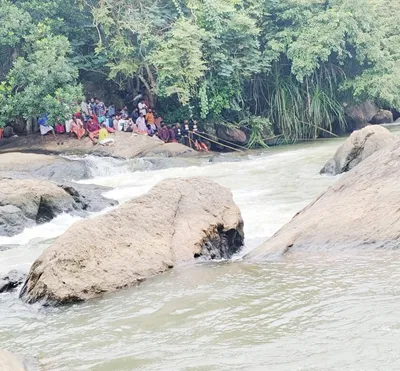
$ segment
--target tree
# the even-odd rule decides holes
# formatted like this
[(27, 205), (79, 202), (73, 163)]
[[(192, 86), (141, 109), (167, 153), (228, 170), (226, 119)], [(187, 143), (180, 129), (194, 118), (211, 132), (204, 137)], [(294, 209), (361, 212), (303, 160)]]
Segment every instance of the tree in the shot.
[(3, 98), (7, 102), (3, 107), (9, 117), (16, 118), (20, 116), (25, 118), (36, 117), (44, 113), (49, 113), (49, 122), (53, 124), (58, 120), (64, 120), (74, 112), (74, 102), (80, 100), (83, 94), (81, 86), (76, 81), (78, 74), (78, 69), (68, 60), (69, 44), (65, 36), (43, 35), (38, 37), (31, 46), (31, 50), (26, 57), (18, 57), (8, 75), (4, 85)]
[(265, 133), (273, 133), (289, 142), (331, 135), (346, 130), (344, 103), (373, 99), (382, 107), (400, 110), (400, 36), (393, 25), (400, 23), (400, 7), (391, 0), (61, 0), (0, 0), (0, 120), (7, 121), (18, 115), (27, 117), (40, 111), (53, 112), (50, 117), (68, 115), (72, 101), (82, 94), (79, 83), (95, 82), (98, 87), (111, 84), (126, 103), (133, 103), (134, 96), (147, 95), (151, 104), (163, 114), (164, 119), (174, 121), (186, 119), (191, 115), (214, 123), (244, 126), (250, 132), (251, 144), (261, 145)]

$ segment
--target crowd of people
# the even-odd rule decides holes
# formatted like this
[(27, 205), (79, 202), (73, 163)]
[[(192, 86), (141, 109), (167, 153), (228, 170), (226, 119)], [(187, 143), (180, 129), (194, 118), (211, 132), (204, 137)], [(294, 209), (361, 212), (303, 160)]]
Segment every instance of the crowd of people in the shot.
[(76, 111), (71, 118), (63, 123), (57, 122), (54, 128), (48, 124), (48, 119), (47, 115), (42, 115), (38, 121), (42, 137), (51, 131), (58, 144), (64, 144), (57, 139), (56, 134), (70, 133), (75, 136), (79, 140), (87, 135), (94, 144), (107, 145), (111, 145), (115, 141), (108, 135), (119, 131), (129, 133), (136, 135), (146, 135), (166, 143), (177, 142), (186, 145), (199, 151), (208, 151), (208, 147), (204, 142), (198, 132), (197, 122), (194, 120), (186, 120), (182, 123), (176, 123), (172, 125), (166, 125), (163, 120), (149, 105), (145, 100), (142, 100), (136, 105), (130, 114), (126, 105), (119, 110), (116, 110), (115, 105), (106, 106), (99, 98), (92, 98), (87, 101), (84, 99), (79, 106), (77, 103)]

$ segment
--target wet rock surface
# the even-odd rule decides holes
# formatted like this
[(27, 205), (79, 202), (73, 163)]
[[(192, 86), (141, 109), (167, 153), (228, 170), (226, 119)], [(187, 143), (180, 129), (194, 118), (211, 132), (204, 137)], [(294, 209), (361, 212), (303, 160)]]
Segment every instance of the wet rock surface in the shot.
[(57, 156), (38, 154), (13, 152), (0, 154), (0, 176), (4, 177), (19, 178), (34, 178), (58, 181), (63, 181), (80, 180), (88, 178), (89, 174), (89, 171), (84, 161), (78, 161), (71, 160)]
[(26, 273), (23, 273), (16, 270), (11, 270), (9, 273), (2, 277), (0, 275), (0, 293), (4, 293), (7, 292), (12, 291), (18, 287), (23, 284), (26, 278)]
[(377, 125), (382, 124), (388, 124), (393, 123), (394, 119), (393, 118), (393, 114), (391, 111), (385, 110), (379, 110), (375, 116), (371, 119), (371, 124)]
[(397, 139), (394, 135), (384, 127), (370, 125), (362, 129), (354, 132), (338, 149), (333, 157), (326, 164), (321, 170), (321, 174), (326, 174), (337, 175), (351, 170), (361, 162), (379, 150), (393, 143)]
[(398, 249), (400, 242), (400, 189), (399, 185), (400, 175), (400, 139), (396, 139), (392, 144), (374, 153), (349, 172), (345, 174), (331, 187), (317, 198), (311, 204), (295, 215), (293, 219), (262, 245), (246, 255), (245, 260), (257, 261), (266, 260), (294, 249), (315, 249), (319, 250), (340, 249)]
[(229, 190), (206, 178), (191, 178), (189, 179), (170, 179), (162, 181), (147, 194), (134, 199), (103, 215), (75, 223), (48, 248), (33, 264), (21, 293), (22, 299), (30, 303), (39, 302), (49, 305), (81, 301), (137, 284), (149, 277), (165, 272), (180, 263), (194, 261), (198, 257), (205, 259), (230, 258), (243, 244), (243, 220)]
[(0, 180), (0, 236), (12, 236), (21, 233), (25, 228), (51, 221), (58, 215), (64, 212), (71, 213), (80, 213), (90, 211), (99, 211), (109, 206), (114, 206), (117, 202), (105, 198), (101, 195), (107, 188), (97, 186), (85, 185), (74, 185), (66, 183), (59, 185), (53, 182), (43, 180), (25, 179), (14, 179), (4, 178)]

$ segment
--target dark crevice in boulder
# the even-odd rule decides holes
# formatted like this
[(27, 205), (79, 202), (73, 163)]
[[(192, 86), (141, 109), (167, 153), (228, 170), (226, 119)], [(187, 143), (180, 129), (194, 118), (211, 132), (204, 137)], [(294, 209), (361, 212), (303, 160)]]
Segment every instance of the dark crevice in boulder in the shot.
[(196, 258), (201, 258), (207, 260), (212, 260), (229, 259), (242, 248), (244, 241), (244, 235), (239, 231), (243, 229), (239, 226), (235, 229), (225, 230), (223, 225), (219, 225), (216, 229), (216, 232), (206, 240), (203, 244), (201, 253), (197, 253), (193, 256)]
[(41, 197), (37, 214), (36, 219), (36, 223), (39, 224), (43, 224), (50, 221), (55, 218), (56, 214), (57, 214), (54, 209), (52, 205), (45, 199)]
[(74, 187), (67, 185), (61, 184), (63, 185), (59, 185), (63, 190), (67, 192), (82, 209), (83, 210), (87, 210), (89, 205), (90, 204), (83, 199), (85, 198), (81, 196), (81, 195)]
[(5, 277), (0, 278), (0, 293), (3, 293), (8, 292), (13, 290), (24, 283), (26, 276), (26, 274), (15, 270), (11, 270)]

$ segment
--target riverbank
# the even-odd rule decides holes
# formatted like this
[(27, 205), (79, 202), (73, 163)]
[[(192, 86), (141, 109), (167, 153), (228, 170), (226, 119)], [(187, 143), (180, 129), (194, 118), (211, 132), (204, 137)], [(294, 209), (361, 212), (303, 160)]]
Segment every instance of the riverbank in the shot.
[(104, 157), (111, 157), (125, 159), (129, 159), (137, 157), (166, 157), (195, 156), (197, 152), (186, 146), (176, 143), (165, 143), (159, 140), (143, 135), (133, 135), (129, 133), (117, 132), (109, 136), (115, 140), (114, 145), (108, 146), (94, 145), (88, 137), (83, 138), (79, 140), (66, 134), (57, 136), (63, 144), (58, 145), (52, 136), (48, 135), (44, 137), (44, 144), (39, 134), (28, 136), (5, 139), (0, 139), (0, 153), (16, 152), (33, 153), (53, 155), (76, 155), (80, 156), (87, 155), (94, 155)]
[[(251, 369), (292, 370), (306, 365), (314, 369), (361, 369), (385, 367), (390, 370), (396, 357), (397, 329), (396, 309), (399, 304), (396, 285), (399, 268), (398, 251), (373, 249), (369, 247), (365, 250), (332, 252), (324, 249), (297, 252), (265, 264), (254, 264), (235, 259), (235, 263), (223, 262), (189, 264), (150, 279), (139, 286), (65, 308), (40, 308), (27, 306), (18, 299), (18, 291), (0, 295), (0, 341), (3, 347), (15, 352), (37, 356), (44, 369), (67, 371), (73, 369), (101, 369), (105, 371), (140, 369), (147, 371), (173, 369), (181, 371), (197, 366), (209, 370)], [(224, 155), (211, 162), (206, 157), (198, 156), (188, 159), (158, 159), (167, 163), (176, 161), (190, 164), (172, 168), (132, 170), (126, 166), (89, 177), (83, 183), (108, 186), (114, 188), (105, 194), (121, 203), (143, 194), (163, 179), (198, 176), (208, 177), (231, 190), (245, 221), (246, 246), (242, 254), (247, 253), (274, 233), (321, 192), (326, 190), (338, 178), (319, 174), (321, 168), (334, 154), (343, 140), (339, 138), (274, 148), (267, 151), (253, 151), (244, 156)], [(65, 231), (78, 217), (63, 215), (48, 224), (32, 228), (15, 237), (0, 238), (0, 244), (9, 243), (9, 249), (0, 252), (0, 273), (16, 269), (26, 272), (38, 256), (52, 243), (52, 239)], [(117, 163), (147, 162), (143, 158), (126, 161), (98, 157), (94, 160), (101, 168)], [(162, 222), (153, 219), (145, 225), (157, 232)], [(385, 353), (373, 353), (378, 346), (385, 346)], [(170, 190), (165, 196), (169, 203)], [(188, 350), (182, 358), (182, 349)], [(287, 363), (282, 362), (282, 353)]]
[[(149, 280), (138, 287), (125, 290), (75, 306), (52, 309), (26, 306), (18, 297), (18, 292), (0, 295), (0, 341), (3, 347), (15, 352), (37, 356), (44, 369), (52, 370), (99, 369), (106, 371), (141, 368), (145, 371), (172, 369), (185, 370), (196, 364), (210, 370), (258, 369), (256, 353), (269, 354), (264, 343), (253, 344), (266, 336), (278, 347), (284, 345), (285, 339), (294, 338), (289, 331), (278, 333), (272, 319), (284, 321), (290, 309), (303, 304), (303, 292), (296, 291), (305, 287), (307, 277), (312, 280), (312, 263), (304, 269), (305, 260), (292, 262), (298, 266), (278, 263), (264, 267), (237, 262), (233, 264), (225, 262), (190, 264)], [(217, 162), (210, 162), (201, 156), (190, 159), (190, 165), (151, 171), (130, 171), (126, 169), (86, 180), (85, 183), (103, 184), (115, 188), (105, 195), (116, 198), (120, 203), (142, 194), (165, 178), (206, 176), (231, 189), (245, 220), (246, 252), (261, 243), (332, 182), (334, 178), (318, 175), (320, 168), (333, 154), (339, 145), (338, 140), (273, 148), (267, 151), (252, 152), (247, 156), (237, 156), (233, 162), (218, 162), (227, 156), (221, 156)], [(2, 239), (6, 244), (16, 244), (0, 253), (0, 273), (6, 273), (12, 269), (26, 272), (55, 236), (63, 232), (79, 218), (64, 215), (45, 225), (35, 227), (18, 236)], [(290, 298), (288, 310), (279, 311), (285, 298)], [(323, 280), (327, 264), (316, 267)], [(252, 358), (242, 359), (243, 350), (249, 350)], [(113, 162), (106, 158), (96, 158), (99, 164)], [(271, 359), (263, 358), (263, 362), (273, 369)], [(186, 358), (182, 359), (182, 349), (189, 349)], [(300, 314), (294, 320), (304, 323)], [(324, 292), (319, 285), (314, 289)]]

